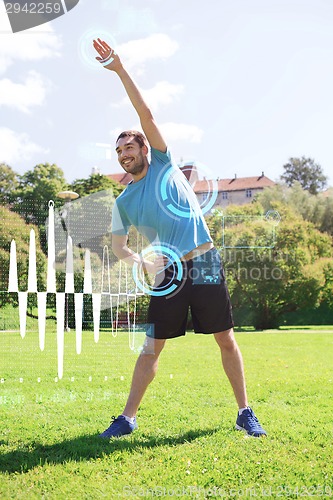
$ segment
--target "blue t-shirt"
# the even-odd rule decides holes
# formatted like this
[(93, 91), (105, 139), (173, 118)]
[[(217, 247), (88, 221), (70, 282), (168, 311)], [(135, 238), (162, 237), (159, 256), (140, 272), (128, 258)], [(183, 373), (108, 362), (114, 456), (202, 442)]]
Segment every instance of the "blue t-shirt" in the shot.
[(112, 233), (120, 235), (128, 234), (131, 225), (135, 226), (139, 233), (146, 237), (152, 245), (161, 245), (175, 250), (180, 258), (200, 245), (212, 241), (210, 234), (195, 194), (183, 173), (173, 161), (168, 150), (164, 153), (152, 148), (151, 153), (151, 161), (146, 176), (135, 183), (130, 183), (116, 200), (112, 215)]

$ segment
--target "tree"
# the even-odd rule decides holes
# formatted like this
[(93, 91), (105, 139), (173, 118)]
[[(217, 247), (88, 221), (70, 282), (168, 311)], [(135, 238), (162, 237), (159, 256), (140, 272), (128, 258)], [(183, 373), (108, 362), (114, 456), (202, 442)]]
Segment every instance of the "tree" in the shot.
[(280, 326), (283, 314), (307, 308), (312, 308), (319, 305), (322, 298), (323, 291), (326, 290), (326, 300), (331, 281), (331, 272), (326, 263), (333, 257), (332, 239), (329, 235), (319, 232), (310, 222), (304, 221), (285, 205), (276, 203), (273, 207), (281, 216), (281, 221), (275, 230), (274, 243), (272, 244), (272, 228), (264, 218), (257, 217), (250, 221), (244, 217), (235, 219), (225, 230), (224, 240), (229, 248), (222, 249), (227, 279), (236, 318), (241, 314), (245, 315), (243, 324), (253, 324), (258, 330)]
[(223, 241), (225, 234), (222, 230), (222, 221), (224, 217), (224, 225), (228, 224), (232, 221), (248, 220), (252, 218), (259, 218), (263, 216), (265, 212), (261, 203), (254, 202), (243, 205), (230, 205), (224, 210), (218, 208), (212, 210), (212, 213), (206, 220), (208, 226), (212, 237), (216, 246), (219, 247), (223, 245)]
[(11, 241), (15, 239), (16, 245), (17, 264), (18, 286), (19, 290), (23, 291), (27, 290), (28, 278), (29, 246), (31, 229), (35, 229), (36, 241), (36, 258), (38, 290), (42, 291), (45, 290), (46, 276), (46, 258), (41, 249), (38, 236), (38, 231), (36, 227), (25, 223), (24, 219), (4, 206), (0, 206), (0, 277), (1, 305), (7, 302), (17, 303), (17, 297), (7, 293), (9, 280), (9, 269)]
[(322, 262), (322, 270), (324, 274), (325, 279), (325, 283), (322, 290), (322, 302), (328, 306), (332, 311), (333, 309), (333, 263), (332, 259), (328, 259), (327, 261)]
[(320, 214), (321, 212), (320, 224), (319, 228), (320, 230), (328, 233), (333, 236), (333, 193), (331, 196), (321, 197), (319, 204)]
[(303, 189), (307, 190), (312, 194), (316, 194), (327, 186), (327, 177), (324, 175), (322, 167), (312, 159), (304, 157), (300, 158), (289, 158), (289, 161), (283, 167), (285, 171), (281, 178), (288, 186), (292, 186), (296, 180), (301, 184)]
[(0, 204), (7, 205), (12, 202), (15, 196), (15, 192), (17, 188), (19, 183), (18, 176), (8, 164), (2, 163), (0, 166)]
[(302, 216), (303, 219), (311, 222), (322, 232), (326, 232), (333, 236), (333, 193), (330, 189), (325, 193), (320, 193), (316, 195), (312, 195), (309, 191), (305, 191), (297, 180), (290, 188), (284, 184), (276, 184), (275, 186), (267, 188), (257, 195), (256, 200), (263, 208), (265, 213), (269, 210), (278, 202), (288, 206), (296, 216)]
[(64, 174), (61, 168), (54, 164), (45, 163), (37, 165), (31, 170), (20, 176), (18, 188), (16, 192), (17, 197), (14, 204), (14, 210), (24, 217), (27, 223), (31, 223), (37, 225), (39, 229), (41, 241), (44, 251), (46, 250), (45, 224), (48, 216), (48, 204), (50, 200), (54, 200), (55, 206), (61, 206), (63, 202), (57, 198), (57, 194), (68, 186), (64, 176)]
[(96, 192), (106, 190), (112, 190), (115, 197), (116, 197), (123, 191), (124, 187), (120, 184), (106, 176), (101, 174), (92, 174), (86, 179), (78, 179), (74, 181), (69, 185), (70, 189), (78, 193), (80, 197), (83, 197)]
[[(45, 163), (36, 165), (32, 170), (26, 172), (20, 177), (19, 184), (17, 191), (17, 198), (15, 206), (15, 210), (21, 213), (28, 223), (33, 223), (39, 226), (44, 224), (48, 214), (48, 202), (53, 199), (57, 204), (57, 194), (68, 186), (64, 176), (64, 174), (61, 168), (54, 164)], [(60, 205), (62, 202), (58, 202)]]

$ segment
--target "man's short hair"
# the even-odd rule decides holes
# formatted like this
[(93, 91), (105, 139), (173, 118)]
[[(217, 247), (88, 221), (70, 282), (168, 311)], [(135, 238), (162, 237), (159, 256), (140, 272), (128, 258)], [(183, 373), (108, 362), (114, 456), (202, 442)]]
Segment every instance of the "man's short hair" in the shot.
[(135, 141), (139, 144), (140, 147), (147, 146), (145, 147), (149, 148), (149, 144), (146, 137), (141, 132), (134, 130), (126, 130), (128, 131), (123, 131), (118, 137), (116, 141), (116, 143), (117, 143), (119, 139), (127, 137), (133, 137)]

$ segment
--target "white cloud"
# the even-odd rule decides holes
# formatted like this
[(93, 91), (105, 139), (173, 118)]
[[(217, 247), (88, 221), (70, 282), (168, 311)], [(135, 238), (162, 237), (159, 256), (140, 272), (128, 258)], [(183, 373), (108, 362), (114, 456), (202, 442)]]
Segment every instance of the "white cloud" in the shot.
[(0, 162), (4, 162), (13, 165), (15, 162), (23, 160), (29, 160), (35, 153), (47, 153), (45, 149), (31, 141), (27, 133), (18, 133), (6, 127), (0, 127)]
[(178, 97), (184, 91), (184, 86), (180, 84), (172, 84), (166, 81), (159, 82), (152, 88), (142, 92), (145, 99), (149, 104), (153, 110), (157, 110), (161, 105), (166, 105), (172, 103), (174, 99)]
[(55, 34), (52, 28), (48, 25), (42, 25), (44, 26), (34, 28), (25, 33), (1, 33), (0, 40), (0, 74), (5, 72), (15, 61), (17, 65), (22, 61), (33, 61), (60, 56), (59, 50), (62, 44), (59, 36)]
[(132, 40), (126, 43), (117, 46), (117, 51), (128, 68), (130, 69), (143, 66), (146, 61), (157, 59), (165, 59), (170, 57), (177, 51), (179, 46), (177, 42), (165, 34), (157, 33), (142, 39)]
[(47, 87), (45, 80), (37, 73), (31, 70), (23, 83), (15, 83), (7, 78), (0, 80), (0, 106), (6, 106), (17, 109), (28, 114), (30, 107), (43, 104), (45, 98)]
[[(173, 84), (166, 81), (160, 81), (155, 86), (150, 89), (146, 90), (141, 89), (141, 92), (145, 100), (152, 109), (153, 111), (157, 111), (161, 105), (167, 105), (172, 103), (179, 95), (183, 93), (184, 87), (182, 84)], [(117, 108), (126, 105), (130, 105), (130, 101), (126, 96), (118, 103), (111, 103), (112, 107), (116, 107)]]
[(178, 123), (171, 122), (167, 122), (159, 126), (159, 127), (163, 135), (166, 139), (168, 143), (172, 141), (187, 141), (191, 143), (200, 143), (202, 139), (203, 134), (203, 130), (198, 127), (194, 125)]

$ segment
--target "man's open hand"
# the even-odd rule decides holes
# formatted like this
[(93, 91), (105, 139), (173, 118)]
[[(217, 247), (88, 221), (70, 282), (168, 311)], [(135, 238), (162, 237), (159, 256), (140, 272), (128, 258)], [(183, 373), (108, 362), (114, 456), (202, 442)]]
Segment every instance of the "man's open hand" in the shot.
[(106, 69), (116, 71), (122, 67), (119, 56), (115, 52), (106, 42), (98, 38), (97, 40), (93, 40), (93, 45), (95, 49), (98, 53), (100, 57), (96, 57), (96, 60), (100, 62)]

